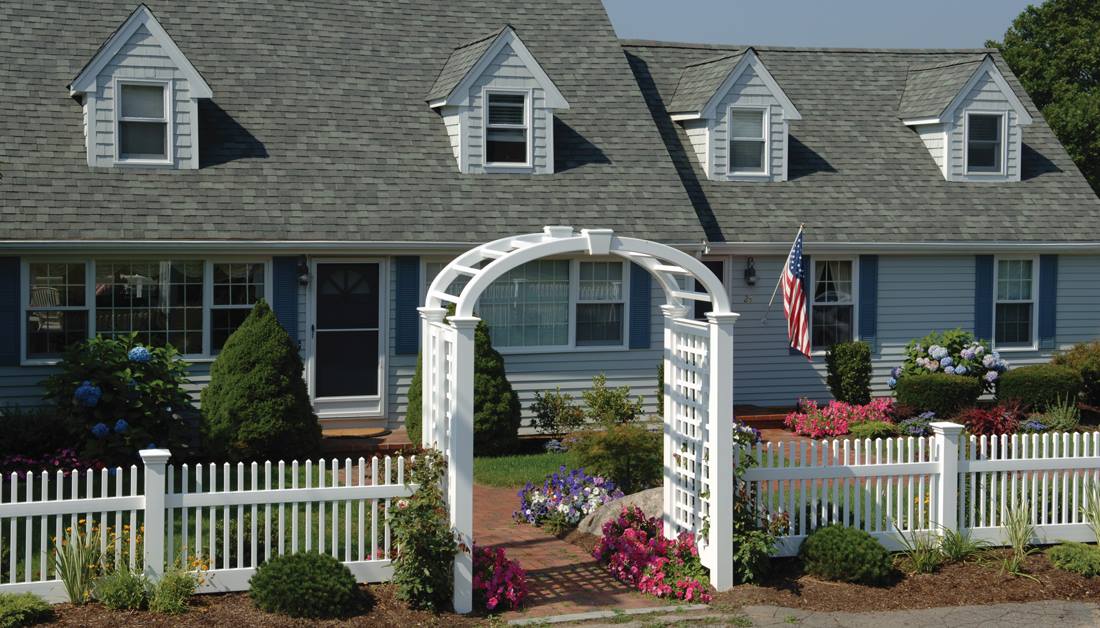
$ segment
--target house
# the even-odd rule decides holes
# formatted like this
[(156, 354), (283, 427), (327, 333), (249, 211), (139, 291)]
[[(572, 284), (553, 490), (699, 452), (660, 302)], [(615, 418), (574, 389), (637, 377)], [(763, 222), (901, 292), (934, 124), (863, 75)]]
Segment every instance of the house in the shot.
[[(514, 0), (287, 2), (9, 2), (0, 7), (0, 290), (0, 403), (35, 403), (62, 347), (91, 335), (139, 331), (149, 343), (172, 343), (190, 359), (195, 384), (202, 387), (220, 347), (257, 298), (266, 298), (301, 349), (314, 407), (327, 425), (399, 425), (418, 350), (418, 307), (430, 279), (457, 253), (491, 239), (554, 225), (600, 228), (673, 245), (700, 256), (722, 279), (743, 316), (736, 329), (734, 397), (738, 403), (790, 405), (798, 396), (827, 397), (822, 362), (789, 353), (780, 306), (762, 320), (792, 238), (804, 222), (815, 349), (839, 340), (864, 339), (873, 345), (878, 391), (909, 339), (942, 328), (972, 328), (1017, 363), (1044, 360), (1055, 350), (1100, 332), (1100, 203), (1001, 58), (987, 50), (854, 50), (692, 45), (618, 40), (599, 0), (530, 3)], [(662, 346), (661, 291), (639, 267), (610, 258), (540, 260), (508, 275), (483, 296), (478, 307), (524, 401), (543, 388), (580, 392), (597, 372), (652, 399)]]

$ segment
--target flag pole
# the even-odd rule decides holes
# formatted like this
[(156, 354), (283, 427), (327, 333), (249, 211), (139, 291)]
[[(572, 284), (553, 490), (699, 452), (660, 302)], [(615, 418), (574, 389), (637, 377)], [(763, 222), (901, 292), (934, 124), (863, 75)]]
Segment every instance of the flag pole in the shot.
[[(761, 319), (761, 324), (766, 324), (766, 320), (773, 306), (775, 298), (784, 276), (784, 271), (782, 268), (778, 279), (767, 308)], [(791, 246), (791, 250), (793, 250), (795, 241), (797, 243), (798, 238), (804, 231), (804, 223), (802, 223)], [(789, 263), (790, 259), (790, 253), (788, 253), (788, 258), (786, 258), (786, 263)]]

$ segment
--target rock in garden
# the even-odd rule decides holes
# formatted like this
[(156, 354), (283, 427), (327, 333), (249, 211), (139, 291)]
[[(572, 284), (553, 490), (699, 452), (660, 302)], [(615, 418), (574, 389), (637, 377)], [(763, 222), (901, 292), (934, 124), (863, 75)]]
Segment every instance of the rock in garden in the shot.
[(604, 504), (581, 520), (576, 531), (597, 536), (602, 535), (602, 528), (604, 523), (617, 517), (624, 507), (639, 506), (647, 517), (660, 517), (663, 509), (663, 487), (656, 487), (632, 494)]

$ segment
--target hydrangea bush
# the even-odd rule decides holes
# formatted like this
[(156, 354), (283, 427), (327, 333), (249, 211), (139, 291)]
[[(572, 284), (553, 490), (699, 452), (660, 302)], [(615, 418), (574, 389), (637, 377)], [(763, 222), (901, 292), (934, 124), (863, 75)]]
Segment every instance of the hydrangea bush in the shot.
[(700, 561), (694, 537), (686, 532), (675, 539), (667, 539), (661, 532), (662, 527), (659, 517), (648, 518), (638, 506), (623, 509), (618, 517), (604, 524), (601, 538), (593, 549), (593, 556), (619, 580), (644, 592), (655, 596), (698, 602), (709, 602), (711, 598), (706, 571)]
[(476, 603), (490, 612), (498, 609), (517, 610), (528, 593), (526, 573), (520, 566), (518, 562), (507, 558), (503, 549), (498, 547), (481, 547), (475, 546), (473, 552), (473, 589)]
[(587, 475), (582, 468), (569, 471), (564, 464), (557, 472), (547, 476), (541, 487), (528, 483), (518, 494), (520, 501), (519, 509), (514, 513), (515, 520), (536, 525), (548, 524), (561, 529), (576, 526), (583, 518), (605, 503), (623, 497), (623, 493), (611, 481), (599, 476)]
[(1001, 374), (1009, 368), (1009, 364), (996, 352), (990, 350), (986, 342), (975, 338), (972, 333), (959, 329), (942, 332), (934, 332), (918, 340), (910, 341), (906, 349), (906, 359), (902, 366), (893, 368), (887, 383), (892, 389), (896, 386), (898, 379), (907, 375), (941, 372), (947, 374), (980, 378), (986, 391), (992, 390)]
[(798, 434), (816, 438), (838, 436), (848, 434), (850, 425), (861, 422), (870, 421), (893, 422), (894, 400), (890, 398), (875, 398), (869, 404), (857, 405), (832, 400), (826, 407), (820, 407), (815, 400), (800, 399), (798, 410), (789, 414), (784, 421), (785, 426)]

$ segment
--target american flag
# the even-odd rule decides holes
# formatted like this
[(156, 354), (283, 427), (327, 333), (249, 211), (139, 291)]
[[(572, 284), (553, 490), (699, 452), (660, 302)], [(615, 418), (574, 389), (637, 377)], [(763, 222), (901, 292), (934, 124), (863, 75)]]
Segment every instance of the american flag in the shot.
[(783, 290), (784, 309), (788, 324), (788, 335), (790, 346), (810, 358), (811, 350), (808, 317), (805, 290), (804, 292), (806, 270), (803, 265), (803, 230), (800, 228), (789, 255), (782, 282)]

